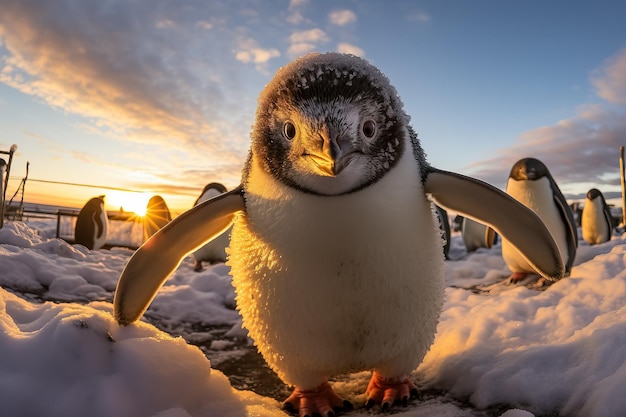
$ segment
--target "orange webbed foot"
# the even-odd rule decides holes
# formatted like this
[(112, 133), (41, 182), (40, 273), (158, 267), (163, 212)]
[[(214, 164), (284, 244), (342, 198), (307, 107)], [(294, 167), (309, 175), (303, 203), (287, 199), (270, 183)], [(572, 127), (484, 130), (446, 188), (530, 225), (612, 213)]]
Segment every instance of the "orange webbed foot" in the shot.
[(304, 390), (296, 387), (293, 392), (283, 403), (283, 407), (290, 412), (298, 411), (298, 417), (312, 417), (315, 415), (320, 415), (324, 417), (335, 417), (335, 410), (344, 408), (353, 409), (352, 403), (339, 397), (332, 389), (328, 381), (311, 390)]
[(366, 390), (366, 407), (369, 408), (376, 404), (380, 404), (383, 411), (387, 411), (396, 403), (407, 405), (411, 397), (417, 397), (417, 387), (411, 380), (405, 377), (401, 378), (385, 378), (374, 372)]
[(516, 284), (522, 281), (528, 277), (530, 273), (520, 272), (514, 272), (509, 276), (508, 281), (511, 284)]

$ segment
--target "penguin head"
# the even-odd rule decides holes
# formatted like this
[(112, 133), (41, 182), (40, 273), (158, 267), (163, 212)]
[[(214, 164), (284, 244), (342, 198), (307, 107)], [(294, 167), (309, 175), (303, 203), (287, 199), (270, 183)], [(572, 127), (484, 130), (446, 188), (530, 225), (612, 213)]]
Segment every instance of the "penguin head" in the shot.
[(602, 197), (603, 200), (603, 196), (602, 193), (597, 189), (593, 188), (589, 190), (586, 197), (589, 200), (593, 200), (599, 197)]
[(310, 54), (281, 68), (260, 95), (255, 123), (252, 132), (251, 158), (257, 158), (264, 170), (284, 184), (308, 193), (323, 195), (340, 195), (359, 190), (375, 182), (394, 166), (406, 150), (406, 138), (411, 136), (408, 116), (404, 113), (401, 101), (385, 76), (376, 68), (364, 60), (355, 56), (336, 53)]
[(85, 205), (85, 207), (89, 207), (93, 210), (98, 210), (102, 207), (104, 206), (105, 195), (99, 195), (101, 196), (94, 197), (89, 200)]
[(201, 194), (203, 194), (209, 190), (214, 190), (221, 194), (227, 192), (227, 191), (226, 187), (221, 183), (214, 182), (207, 184), (203, 189)]
[(516, 162), (513, 166), (509, 175), (509, 178), (519, 181), (526, 180), (534, 181), (546, 177), (550, 178), (549, 169), (540, 160), (533, 158), (523, 158)]

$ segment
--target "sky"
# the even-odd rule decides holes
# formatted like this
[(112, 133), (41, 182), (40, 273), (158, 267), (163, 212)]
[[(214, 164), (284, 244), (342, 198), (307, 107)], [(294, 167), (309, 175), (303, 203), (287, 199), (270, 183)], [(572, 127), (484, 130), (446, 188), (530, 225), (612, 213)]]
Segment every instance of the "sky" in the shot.
[[(569, 201), (582, 201), (589, 188), (599, 188), (610, 202), (620, 204), (619, 147), (626, 144), (626, 3), (619, 0), (581, 1), (397, 1), (258, 0), (219, 2), (196, 0), (101, 0), (97, 2), (68, 0), (0, 0), (0, 151), (17, 143), (8, 190), (9, 198), (24, 177), (28, 160), (30, 181), (26, 183), (25, 201), (81, 207), (91, 197), (105, 193), (109, 210), (158, 193), (163, 196), (174, 213), (189, 209), (207, 183), (217, 181), (232, 189), (239, 184), (258, 96), (278, 68), (308, 52), (340, 51), (362, 56), (384, 72), (398, 91), (432, 166), (473, 176), (503, 189), (511, 167), (519, 159), (531, 156), (544, 161)], [(47, 183), (43, 180), (134, 190), (140, 193)]]

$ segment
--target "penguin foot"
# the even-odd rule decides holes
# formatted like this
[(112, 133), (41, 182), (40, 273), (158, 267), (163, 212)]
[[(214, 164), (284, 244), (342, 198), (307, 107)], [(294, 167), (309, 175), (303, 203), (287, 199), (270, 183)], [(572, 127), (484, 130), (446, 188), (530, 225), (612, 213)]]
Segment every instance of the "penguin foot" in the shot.
[(354, 409), (352, 403), (339, 397), (332, 389), (328, 382), (326, 382), (311, 390), (303, 390), (296, 387), (293, 392), (283, 403), (283, 408), (290, 412), (298, 411), (298, 417), (312, 417), (315, 415), (320, 415), (324, 417), (336, 417), (335, 410), (340, 409)]
[(383, 411), (388, 411), (395, 403), (400, 403), (406, 406), (410, 399), (417, 396), (417, 386), (408, 378), (385, 378), (374, 372), (366, 390), (366, 408), (369, 408), (376, 404), (380, 404)]
[(510, 275), (508, 279), (508, 283), (513, 284), (515, 284), (525, 279), (529, 274), (524, 272), (515, 272)]

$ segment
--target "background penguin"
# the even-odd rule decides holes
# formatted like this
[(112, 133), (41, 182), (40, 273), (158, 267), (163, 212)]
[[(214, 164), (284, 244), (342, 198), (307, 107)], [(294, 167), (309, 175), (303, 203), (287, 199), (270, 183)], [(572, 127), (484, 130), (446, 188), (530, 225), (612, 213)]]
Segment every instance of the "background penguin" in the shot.
[(104, 195), (90, 199), (80, 211), (75, 226), (75, 243), (80, 244), (91, 250), (96, 250), (101, 248), (105, 245), (108, 229), (108, 217), (104, 207)]
[(581, 217), (582, 235), (583, 239), (590, 245), (598, 244), (606, 242), (610, 240), (612, 236), (613, 220), (611, 213), (602, 193), (598, 189), (592, 188), (587, 194), (585, 204), (583, 208)]
[(557, 280), (563, 276), (563, 265), (554, 241), (540, 219), (531, 211), (501, 191), (477, 180), (429, 166), (400, 100), (387, 78), (367, 61), (349, 54), (310, 54), (281, 68), (259, 97), (250, 151), (239, 188), (202, 203), (173, 220), (132, 255), (119, 280), (114, 302), (114, 315), (121, 325), (137, 320), (183, 257), (233, 224), (228, 260), (243, 324), (267, 362), (287, 384), (296, 386), (284, 407), (298, 409), (300, 416), (334, 415), (333, 407), (350, 406), (335, 394), (327, 379), (332, 375), (373, 369), (365, 401), (388, 408), (396, 401), (407, 402), (415, 386), (408, 376), (422, 360), (433, 340), (444, 296), (443, 267), (440, 232), (428, 195), (450, 210), (481, 219), (512, 240), (538, 271)]
[[(568, 277), (576, 254), (578, 242), (577, 228), (572, 211), (548, 169), (542, 162), (534, 158), (524, 158), (515, 163), (512, 168), (507, 183), (506, 192), (531, 209), (543, 220), (558, 246), (565, 268)], [(534, 273), (533, 269), (528, 263), (511, 244), (507, 238), (503, 235), (502, 244), (502, 255), (512, 273), (510, 279), (512, 283), (522, 280), (530, 273)]]
[(463, 241), (468, 252), (472, 252), (480, 248), (485, 248), (489, 249), (497, 243), (497, 233), (490, 227), (468, 218), (463, 218), (461, 228)]
[(449, 259), (449, 253), (451, 241), (450, 223), (448, 218), (447, 211), (443, 208), (435, 204), (436, 213), (441, 232), (444, 256), (446, 260)]
[(144, 241), (148, 239), (156, 232), (172, 220), (168, 206), (162, 197), (157, 194), (149, 199), (147, 206), (146, 213), (144, 216)]
[[(230, 238), (230, 229), (229, 229), (193, 253), (192, 255), (195, 261), (194, 270), (199, 271), (203, 270), (202, 263), (204, 261), (212, 264), (220, 262), (226, 262), (226, 247), (228, 246)], [(209, 183), (204, 188), (201, 194), (194, 203), (194, 207), (214, 197), (227, 192), (227, 190), (225, 186), (219, 183)]]

